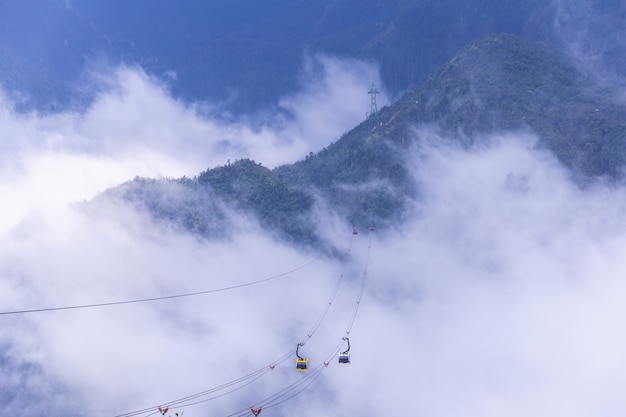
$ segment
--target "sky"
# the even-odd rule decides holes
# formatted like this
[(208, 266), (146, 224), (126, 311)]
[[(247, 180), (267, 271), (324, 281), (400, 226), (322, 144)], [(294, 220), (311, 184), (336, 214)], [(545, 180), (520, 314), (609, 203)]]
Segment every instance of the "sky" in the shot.
[[(234, 414), (311, 375), (294, 371), (296, 343), (306, 341), (300, 351), (314, 368), (333, 358), (308, 388), (285, 402), (263, 410), (262, 415), (345, 416), (415, 415), (424, 416), (619, 416), (626, 406), (622, 388), (626, 382), (626, 336), (620, 331), (625, 317), (626, 189), (599, 181), (581, 190), (551, 154), (536, 148), (533, 132), (514, 132), (486, 138), (473, 149), (461, 149), (424, 126), (414, 128), (415, 146), (405, 157), (423, 197), (412, 203), (412, 216), (400, 229), (352, 234), (349, 226), (329, 212), (318, 211), (318, 231), (346, 253), (344, 259), (331, 259), (275, 241), (251, 219), (232, 211), (233, 231), (228, 239), (207, 241), (158, 223), (118, 201), (95, 197), (108, 188), (136, 177), (186, 177), (239, 158), (250, 157), (268, 167), (293, 162), (326, 146), (364, 118), (369, 108), (368, 86), (380, 83), (376, 64), (325, 56), (308, 56), (300, 88), (279, 102), (289, 117), (258, 114), (226, 119), (214, 115), (207, 104), (185, 103), (171, 97), (165, 84), (132, 67), (120, 67), (93, 74), (105, 87), (85, 111), (44, 114), (19, 112), (8, 97), (0, 92), (0, 197), (3, 202), (0, 231), (0, 312), (132, 300), (218, 289), (261, 281), (257, 284), (194, 296), (135, 304), (19, 314), (0, 314), (0, 364), (3, 376), (0, 398), (5, 414), (22, 416), (59, 415), (115, 416), (150, 407), (152, 416), (160, 404), (213, 389), (271, 364), (277, 367), (243, 388), (208, 401), (171, 410), (189, 416)], [(333, 357), (350, 327), (351, 364), (339, 365)]]

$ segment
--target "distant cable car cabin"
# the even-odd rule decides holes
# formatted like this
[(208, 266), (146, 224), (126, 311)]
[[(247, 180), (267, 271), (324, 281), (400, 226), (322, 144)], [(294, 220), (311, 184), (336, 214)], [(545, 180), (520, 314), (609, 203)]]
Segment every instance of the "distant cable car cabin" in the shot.
[(353, 228), (352, 233), (353, 235), (357, 235), (358, 233), (357, 229), (354, 227)]
[(346, 340), (348, 344), (348, 348), (346, 351), (339, 353), (338, 361), (341, 365), (341, 363), (348, 364), (350, 363), (350, 357), (349, 352), (350, 348), (349, 337), (348, 339), (347, 337), (343, 339)]
[(370, 227), (369, 225), (369, 230), (370, 232), (374, 232), (375, 230), (375, 224), (373, 223), (371, 223)]
[(300, 342), (297, 346), (296, 353), (297, 358), (296, 361), (296, 371), (301, 371), (299, 372), (307, 371), (308, 369), (308, 358), (303, 358), (299, 355), (298, 350), (299, 352), (299, 347), (304, 345)]

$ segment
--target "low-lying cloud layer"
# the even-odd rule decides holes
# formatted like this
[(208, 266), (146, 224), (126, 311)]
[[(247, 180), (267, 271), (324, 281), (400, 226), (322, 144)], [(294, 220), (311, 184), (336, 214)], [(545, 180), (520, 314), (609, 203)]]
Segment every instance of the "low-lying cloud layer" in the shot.
[[(623, 252), (625, 245), (625, 190), (600, 186), (583, 192), (570, 182), (568, 174), (548, 153), (531, 150), (529, 137), (496, 138), (491, 146), (466, 152), (445, 147), (426, 149), (416, 172), (424, 193), (419, 216), (404, 236), (379, 248), (376, 255), (395, 259), (378, 272), (382, 282), (373, 294), (389, 293), (384, 289), (398, 287), (386, 301), (400, 310), (396, 317), (402, 325), (397, 340), (411, 358), (402, 362), (401, 371), (386, 380), (380, 397), (396, 398), (379, 412), (406, 412), (409, 397), (413, 412), (425, 415), (547, 415), (562, 414), (580, 416), (619, 414), (626, 404), (615, 389), (623, 384), (626, 363), (619, 352), (625, 347), (626, 337), (614, 331), (626, 317), (626, 309), (618, 299), (625, 289)], [(385, 324), (379, 328), (384, 339), (394, 339)]]
[(205, 105), (185, 103), (172, 99), (164, 85), (134, 68), (120, 68), (107, 75), (99, 75), (97, 83), (104, 86), (103, 91), (84, 112), (43, 115), (16, 113), (10, 100), (0, 94), (0, 192), (12, 203), (4, 208), (0, 229), (6, 231), (27, 212), (42, 207), (48, 209), (78, 200), (91, 198), (98, 192), (138, 176), (155, 177), (172, 177), (193, 176), (208, 168), (225, 164), (230, 160), (250, 158), (270, 167), (294, 162), (321, 148), (364, 119), (369, 103), (367, 89), (372, 82), (378, 83), (377, 68), (370, 64), (353, 61), (344, 61), (326, 56), (310, 57), (311, 64), (303, 80), (302, 91), (284, 99), (282, 106), (290, 115), (277, 113), (252, 116), (233, 121), (211, 116)]
[[(406, 157), (422, 192), (411, 221), (394, 233), (352, 235), (349, 224), (320, 231), (350, 255), (347, 262), (315, 257), (275, 241), (252, 222), (234, 213), (238, 226), (228, 241), (212, 242), (177, 232), (111, 200), (96, 209), (86, 202), (101, 190), (136, 176), (187, 176), (231, 158), (249, 156), (270, 166), (324, 145), (293, 134), (291, 143), (280, 135), (299, 125), (295, 124), (266, 136), (263, 130), (206, 121), (190, 106), (172, 100), (162, 88), (136, 71), (124, 69), (117, 73), (116, 88), (102, 95), (84, 115), (15, 115), (6, 101), (2, 111), (2, 149), (0, 191), (4, 203), (0, 239), (0, 311), (131, 300), (227, 287), (270, 277), (316, 262), (288, 275), (256, 285), (192, 297), (115, 306), (0, 316), (0, 364), (6, 377), (0, 396), (7, 414), (30, 416), (51, 414), (114, 415), (156, 405), (216, 387), (268, 365), (306, 339), (301, 351), (317, 367), (342, 340), (365, 277), (364, 295), (350, 333), (352, 364), (331, 363), (307, 390), (262, 414), (318, 416), (418, 414), (431, 416), (472, 415), (491, 416), (618, 415), (626, 406), (621, 390), (626, 380), (626, 337), (620, 331), (626, 312), (620, 297), (625, 291), (626, 190), (599, 185), (581, 191), (551, 155), (533, 148), (534, 138), (520, 134), (494, 138), (487, 145), (466, 151), (433, 139)], [(294, 355), (253, 384), (217, 399), (177, 410), (192, 415), (228, 415), (251, 406), (307, 374), (294, 372)], [(317, 89), (284, 101), (298, 122), (310, 117)], [(342, 62), (328, 61), (329, 80), (358, 80)], [(333, 304), (310, 340), (306, 335), (331, 300)], [(232, 139), (236, 147), (215, 145), (224, 138)], [(335, 298), (331, 297), (342, 274), (344, 278)], [(337, 224), (331, 217), (319, 225)], [(310, 122), (300, 132), (314, 131)], [(241, 154), (218, 151), (237, 148)]]

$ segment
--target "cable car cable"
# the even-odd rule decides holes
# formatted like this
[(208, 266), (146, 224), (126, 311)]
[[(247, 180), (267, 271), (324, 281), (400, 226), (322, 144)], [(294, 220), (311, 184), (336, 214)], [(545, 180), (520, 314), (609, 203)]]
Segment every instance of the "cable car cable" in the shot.
[[(285, 360), (293, 354), (293, 351), (282, 356), (279, 360), (272, 362), (272, 364), (250, 374), (233, 381), (211, 389), (176, 400), (160, 404), (160, 406), (167, 406), (171, 408), (175, 406), (183, 407), (203, 403), (227, 394), (226, 392), (217, 396), (190, 403), (188, 402), (216, 392), (239, 382), (255, 376), (257, 372), (264, 371), (262, 377), (268, 369), (273, 369), (276, 365)], [(345, 266), (341, 274), (339, 279), (324, 310), (303, 340), (303, 342), (298, 344), (298, 348), (303, 345), (307, 339), (311, 338), (325, 317), (337, 294), (344, 276)], [(118, 415), (114, 417), (130, 417), (154, 410), (157, 406), (156, 406)], [(348, 256), (351, 251), (353, 239), (351, 239), (348, 249)], [(299, 270), (319, 259), (319, 256), (312, 261), (298, 269)], [(244, 387), (247, 383), (239, 388), (229, 391), (228, 393)], [(296, 348), (296, 354), (299, 358), (298, 351)], [(294, 269), (292, 272), (298, 271)], [(250, 410), (246, 409), (247, 413)]]
[[(324, 369), (331, 363), (331, 359), (341, 352), (344, 341), (349, 345), (343, 353), (347, 354), (350, 349), (350, 344), (348, 336), (355, 321), (364, 290), (369, 263), (369, 259), (371, 251), (372, 234), (370, 233), (367, 253), (364, 271), (363, 278), (357, 299), (355, 308), (349, 321), (346, 331), (346, 337), (342, 338), (341, 342), (327, 358), (324, 362), (307, 375), (304, 379), (287, 387), (270, 397), (253, 405), (256, 409), (271, 408), (283, 403), (298, 395), (312, 384), (319, 376)], [(247, 414), (248, 407), (243, 415), (241, 411), (237, 413), (229, 415), (228, 417), (241, 417)], [(291, 394), (284, 398), (283, 397), (303, 384), (305, 384), (301, 389)], [(304, 344), (298, 344), (296, 351), (297, 358), (301, 358), (298, 354), (298, 348)], [(369, 230), (373, 233), (374, 229), (372, 225)], [(333, 297), (337, 294), (335, 290)], [(324, 317), (327, 310), (323, 313)], [(332, 304), (332, 298), (330, 304)]]
[[(334, 358), (340, 350), (343, 343), (342, 341), (327, 357), (325, 361), (314, 369), (311, 374), (307, 375), (307, 379), (303, 379), (302, 383), (294, 384), (294, 386), (283, 389), (284, 393), (279, 396), (275, 399), (265, 404), (263, 404), (263, 408), (271, 408), (285, 402), (299, 394), (311, 385), (319, 376), (324, 369), (332, 363), (332, 358)], [(297, 386), (305, 384), (304, 382), (308, 382), (298, 391), (278, 401), (279, 398), (285, 395), (289, 392), (297, 388)]]
[(369, 265), (369, 257), (370, 259), (372, 237), (373, 233), (370, 233), (365, 264), (361, 286), (356, 302), (355, 308), (348, 324), (345, 332), (346, 336), (349, 336), (357, 315), (362, 298), (364, 291)]
[[(178, 408), (200, 404), (226, 395), (250, 384), (266, 374), (268, 369), (272, 369), (278, 364), (282, 362), (292, 355), (292, 350), (270, 365), (252, 373), (246, 376), (220, 386), (170, 402), (161, 404), (161, 406), (166, 406)], [(274, 395), (269, 397), (261, 403), (254, 404), (252, 407), (259, 409), (264, 407), (266, 408), (275, 406), (297, 395), (309, 386), (319, 375), (324, 368), (331, 362), (328, 358), (324, 363), (313, 370), (307, 373), (307, 376), (295, 383), (288, 386)], [(325, 308), (303, 340), (297, 347), (304, 346), (305, 342), (312, 337), (323, 321), (335, 299), (344, 277), (345, 271), (348, 263), (344, 263), (344, 268)], [(255, 376), (263, 370), (262, 374), (245, 384), (230, 391), (212, 397), (197, 401), (192, 401), (194, 400), (213, 393), (231, 386)], [(266, 403), (267, 400), (275, 397), (277, 399), (301, 385), (308, 380), (310, 382), (303, 388), (289, 397), (277, 403)], [(153, 407), (118, 415), (115, 417), (129, 417), (138, 415), (155, 409), (154, 405)], [(250, 412), (250, 408), (248, 407), (228, 416), (231, 417), (237, 415), (246, 415)], [(353, 234), (348, 248), (347, 255), (351, 253), (354, 236)], [(318, 256), (307, 264), (288, 273), (294, 272), (307, 266), (319, 258)], [(340, 350), (343, 340), (331, 356), (331, 358), (337, 355)], [(298, 354), (298, 349), (296, 349), (296, 355), (300, 358)]]
[[(299, 342), (303, 347), (307, 340), (310, 339), (317, 330), (325, 318), (331, 306), (335, 299), (344, 277), (347, 266), (347, 262), (344, 262), (342, 271), (341, 272), (337, 283), (324, 310), (322, 312), (305, 337)], [(350, 256), (354, 239), (354, 235), (352, 235), (346, 256)]]
[[(311, 371), (303, 378), (285, 387), (276, 393), (252, 405), (255, 408), (271, 408), (285, 402), (299, 394), (311, 385), (319, 376), (324, 369), (331, 363), (331, 359), (337, 355), (343, 343), (343, 342), (333, 350), (331, 354), (327, 356), (326, 360)], [(231, 417), (244, 415), (248, 412), (249, 408), (246, 408), (226, 416)], [(292, 391), (299, 389), (298, 391), (294, 392)]]
[(317, 256), (305, 264), (286, 272), (266, 278), (254, 281), (226, 287), (187, 293), (147, 298), (119, 301), (66, 306), (43, 308), (8, 311), (0, 312), (0, 315), (11, 315), (31, 313), (90, 308), (114, 306), (119, 305), (141, 303), (195, 296), (232, 290), (259, 284), (284, 277), (305, 268), (318, 260), (322, 256)]
[[(275, 361), (264, 367), (244, 376), (216, 387), (188, 396), (171, 401), (162, 403), (156, 406), (153, 406), (130, 412), (117, 415), (114, 417), (129, 417), (138, 415), (155, 410), (158, 406), (169, 407), (178, 406), (178, 408), (185, 406), (192, 405), (208, 401), (211, 399), (207, 399), (193, 403), (188, 403), (188, 401), (192, 401), (202, 397), (219, 391), (248, 380), (254, 377), (254, 381), (264, 375), (271, 370), (273, 370), (275, 366), (291, 357), (293, 351), (289, 351)], [(228, 392), (228, 393), (233, 392), (249, 384), (249, 382), (239, 387)], [(213, 399), (224, 395), (227, 393), (223, 393), (218, 396), (210, 398)]]
[[(331, 363), (332, 358), (337, 356), (341, 351), (344, 341), (348, 343), (348, 348), (346, 352), (350, 349), (348, 336), (355, 321), (359, 306), (364, 290), (371, 249), (372, 233), (370, 233), (363, 278), (361, 285), (354, 312), (352, 314), (347, 326), (346, 335), (338, 346), (322, 365), (309, 372), (306, 377), (299, 381), (288, 386), (274, 395), (252, 405), (252, 408), (246, 408), (226, 417), (241, 417), (248, 414), (253, 409), (271, 408), (285, 402), (299, 394), (311, 385), (319, 376), (324, 369)], [(335, 297), (342, 279), (343, 279), (343, 271), (342, 273), (339, 282), (326, 308), (314, 326), (313, 332), (318, 328), (329, 309)], [(299, 347), (304, 346), (304, 342), (313, 335), (311, 331), (302, 342), (297, 345), (296, 354), (298, 360), (303, 360), (298, 353)], [(290, 392), (305, 384), (304, 387), (294, 393)], [(371, 226), (369, 230), (373, 232), (375, 227)], [(282, 398), (289, 393), (291, 394), (285, 398)], [(349, 247), (352, 248), (352, 239)]]
[[(162, 407), (166, 407), (172, 410), (183, 407), (195, 405), (219, 398), (239, 390), (254, 382), (264, 376), (265, 373), (270, 371), (270, 369), (266, 369), (260, 374), (256, 375), (256, 377), (244, 384), (223, 393), (201, 400), (193, 402), (189, 402), (195, 399), (223, 389), (227, 386), (233, 385), (241, 381), (237, 381), (215, 389), (209, 390), (211, 392), (206, 392), (192, 396), (183, 400), (179, 400), (172, 402), (161, 404)], [(128, 417), (135, 416), (155, 410), (155, 406), (148, 408), (125, 414), (118, 415)], [(153, 413), (148, 414), (152, 415)]]

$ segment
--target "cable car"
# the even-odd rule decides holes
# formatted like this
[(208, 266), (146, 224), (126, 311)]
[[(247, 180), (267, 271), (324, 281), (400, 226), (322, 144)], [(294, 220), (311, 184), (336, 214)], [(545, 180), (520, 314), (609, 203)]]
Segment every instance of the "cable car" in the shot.
[(296, 362), (296, 371), (301, 371), (299, 372), (307, 371), (308, 369), (308, 358), (303, 358), (299, 355), (298, 351), (300, 346), (304, 346), (302, 345), (304, 344), (300, 343), (297, 345), (296, 354), (297, 357)]
[(357, 235), (358, 233), (357, 229), (354, 227), (353, 228), (352, 233), (353, 235)]
[(373, 223), (371, 223), (370, 227), (369, 225), (369, 230), (370, 232), (374, 232), (375, 230), (375, 224)]
[(297, 358), (296, 361), (296, 371), (307, 371), (308, 369), (308, 358)]
[(341, 363), (345, 363), (349, 364), (350, 362), (350, 357), (349, 352), (350, 348), (349, 337), (348, 339), (347, 337), (343, 339), (346, 340), (348, 344), (348, 348), (346, 351), (339, 353), (338, 361), (341, 365)]

